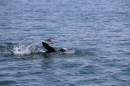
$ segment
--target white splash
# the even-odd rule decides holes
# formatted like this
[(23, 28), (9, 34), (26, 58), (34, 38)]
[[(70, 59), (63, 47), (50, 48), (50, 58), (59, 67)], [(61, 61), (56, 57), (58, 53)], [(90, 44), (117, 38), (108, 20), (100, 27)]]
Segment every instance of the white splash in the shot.
[(16, 46), (14, 46), (13, 50), (13, 54), (18, 55), (26, 55), (31, 54), (29, 53), (36, 51), (34, 50), (38, 50), (37, 47), (39, 43), (40, 42), (34, 43), (30, 43), (30, 41), (28, 40), (24, 40), (22, 41)]

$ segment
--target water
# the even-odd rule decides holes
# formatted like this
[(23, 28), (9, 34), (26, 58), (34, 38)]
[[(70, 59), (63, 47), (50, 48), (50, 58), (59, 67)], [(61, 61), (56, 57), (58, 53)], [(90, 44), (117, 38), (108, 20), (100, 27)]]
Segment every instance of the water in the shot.
[[(129, 86), (130, 84), (130, 34), (130, 1), (128, 0), (115, 0), (117, 1), (109, 0), (48, 0), (0, 0), (0, 86)], [(51, 38), (55, 39), (55, 45), (51, 45), (57, 49), (64, 47), (70, 49), (75, 50), (75, 53), (71, 54), (60, 55), (30, 54), (30, 52), (35, 51), (37, 52), (45, 50), (40, 41), (47, 39)]]

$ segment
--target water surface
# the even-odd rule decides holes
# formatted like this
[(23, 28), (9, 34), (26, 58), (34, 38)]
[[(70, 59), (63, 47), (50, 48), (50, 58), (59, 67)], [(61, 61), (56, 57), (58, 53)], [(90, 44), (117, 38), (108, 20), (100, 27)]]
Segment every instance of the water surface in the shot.
[[(18, 0), (5, 0), (0, 2), (0, 86), (37, 86), (129, 86), (130, 84), (130, 36), (130, 2), (129, 0), (119, 0), (115, 1), (111, 0), (79, 0)], [(71, 54), (60, 55), (56, 54), (57, 55), (33, 54), (33, 55), (28, 52), (35, 51), (41, 51), (45, 50), (40, 41), (47, 39), (51, 38), (55, 39), (55, 45), (51, 45), (57, 49), (64, 47), (70, 49), (75, 50), (75, 53)], [(19, 52), (16, 52), (16, 48), (20, 49)]]

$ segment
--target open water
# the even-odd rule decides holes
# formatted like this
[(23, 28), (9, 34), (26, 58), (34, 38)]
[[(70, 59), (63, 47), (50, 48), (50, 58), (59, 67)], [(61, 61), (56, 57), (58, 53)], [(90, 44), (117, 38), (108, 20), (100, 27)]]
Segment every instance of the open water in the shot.
[[(0, 0), (0, 86), (130, 86), (130, 0)], [(61, 55), (57, 54), (48, 55), (44, 54), (29, 54), (33, 51), (37, 52), (45, 50), (41, 44), (42, 40), (49, 39), (47, 38), (51, 38), (55, 39), (55, 45), (51, 45), (57, 49), (64, 47), (70, 49), (75, 50), (75, 52), (71, 54), (65, 54)]]

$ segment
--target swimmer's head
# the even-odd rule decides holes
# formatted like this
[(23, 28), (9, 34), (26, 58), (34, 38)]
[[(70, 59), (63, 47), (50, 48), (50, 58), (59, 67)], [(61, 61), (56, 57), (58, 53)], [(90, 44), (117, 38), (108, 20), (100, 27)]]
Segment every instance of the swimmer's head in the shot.
[(62, 48), (58, 51), (62, 52), (66, 52), (67, 50), (67, 48)]

